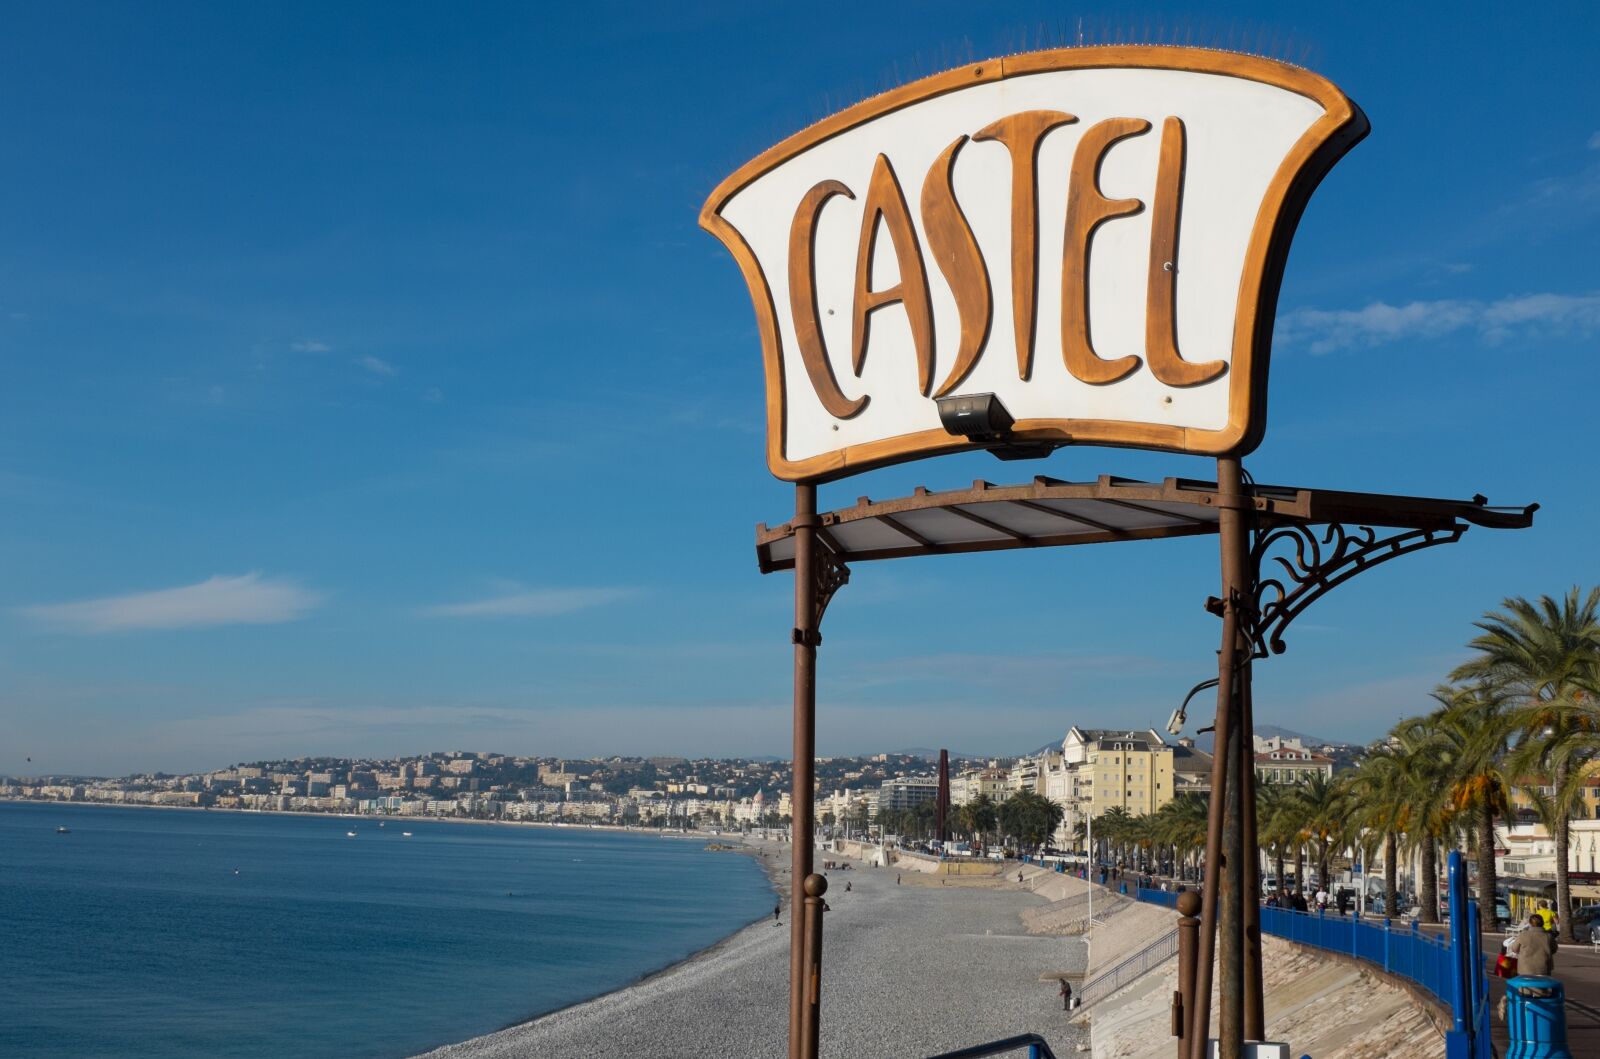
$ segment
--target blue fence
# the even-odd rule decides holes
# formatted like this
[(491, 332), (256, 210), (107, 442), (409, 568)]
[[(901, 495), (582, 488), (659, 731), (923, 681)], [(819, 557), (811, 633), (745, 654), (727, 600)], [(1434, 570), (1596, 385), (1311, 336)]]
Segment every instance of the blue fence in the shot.
[(1176, 892), (1140, 887), (1136, 895), (1138, 901), (1175, 909), (1178, 895)]
[(1445, 936), (1421, 932), (1415, 924), (1397, 929), (1386, 919), (1332, 916), (1264, 906), (1260, 911), (1262, 933), (1364, 960), (1392, 974), (1411, 980), (1447, 1006), (1453, 1004), (1455, 995), (1455, 965), (1449, 941)]
[[(1491, 1059), (1488, 994), (1476, 901), (1466, 898), (1465, 874), (1459, 851), (1451, 851), (1448, 865), (1450, 921), (1449, 935), (1422, 932), (1415, 923), (1396, 929), (1388, 919), (1333, 916), (1265, 906), (1259, 910), (1262, 933), (1365, 961), (1386, 972), (1410, 980), (1452, 1010), (1454, 1027), (1447, 1037), (1447, 1059)], [(1136, 894), (1138, 901), (1174, 908), (1177, 893), (1140, 887)]]

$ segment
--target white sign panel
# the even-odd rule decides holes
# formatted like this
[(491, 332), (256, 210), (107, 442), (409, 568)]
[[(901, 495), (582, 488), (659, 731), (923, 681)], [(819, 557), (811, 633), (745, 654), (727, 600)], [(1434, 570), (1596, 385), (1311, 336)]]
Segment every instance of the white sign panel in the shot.
[(941, 429), (936, 398), (993, 392), (1016, 421), (1008, 441), (1126, 445), (1205, 454), (1243, 453), (1261, 437), (1272, 316), (1287, 245), (1305, 200), (1327, 169), (1367, 131), (1365, 117), (1332, 83), (1300, 69), (1257, 57), (1181, 48), (1110, 47), (1032, 53), (965, 66), (894, 90), (830, 117), (759, 156), (724, 181), (702, 210), (701, 223), (724, 242), (739, 262), (756, 306), (766, 365), (769, 465), (781, 479), (821, 480), (974, 444)]

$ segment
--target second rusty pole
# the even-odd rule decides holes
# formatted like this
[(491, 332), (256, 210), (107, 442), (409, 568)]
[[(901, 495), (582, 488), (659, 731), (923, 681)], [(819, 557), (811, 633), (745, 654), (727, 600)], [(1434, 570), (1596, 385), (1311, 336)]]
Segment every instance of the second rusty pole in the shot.
[(818, 635), (816, 550), (818, 525), (816, 485), (808, 483), (796, 484), (794, 528), (795, 554), (795, 621), (792, 636), (794, 656), (790, 903), (791, 922), (789, 1040), (789, 1059), (816, 1059), (816, 1035), (806, 1035), (808, 973), (803, 886), (813, 868), (813, 835), (812, 818), (814, 791), (816, 674)]

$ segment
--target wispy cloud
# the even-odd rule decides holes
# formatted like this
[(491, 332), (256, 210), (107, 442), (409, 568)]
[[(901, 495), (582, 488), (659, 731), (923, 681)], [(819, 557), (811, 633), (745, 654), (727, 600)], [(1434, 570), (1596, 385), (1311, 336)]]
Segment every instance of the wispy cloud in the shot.
[(395, 374), (396, 368), (390, 363), (376, 356), (368, 355), (359, 358), (354, 362), (359, 366), (376, 375), (388, 377)]
[(331, 351), (333, 347), (322, 341), (306, 339), (292, 342), (289, 349), (293, 352), (304, 353), (326, 353)]
[(546, 588), (542, 589), (520, 589), (477, 600), (426, 607), (419, 612), (426, 617), (542, 617), (559, 615), (606, 605), (636, 594), (634, 590), (626, 588)]
[(1591, 150), (1600, 150), (1600, 131), (1597, 131), (1588, 138), (1587, 145)]
[(321, 595), (288, 580), (264, 578), (258, 572), (237, 576), (215, 576), (196, 584), (141, 593), (21, 608), (19, 613), (41, 624), (78, 633), (101, 633), (131, 630), (165, 630), (239, 624), (269, 624), (293, 621), (320, 603)]
[(1575, 295), (1540, 293), (1507, 297), (1491, 302), (1452, 299), (1412, 302), (1397, 306), (1377, 301), (1362, 308), (1347, 310), (1297, 309), (1285, 314), (1279, 321), (1277, 333), (1279, 344), (1303, 348), (1316, 355), (1344, 349), (1372, 347), (1412, 339), (1433, 339), (1466, 330), (1491, 343), (1544, 333), (1592, 334), (1600, 329), (1600, 291)]

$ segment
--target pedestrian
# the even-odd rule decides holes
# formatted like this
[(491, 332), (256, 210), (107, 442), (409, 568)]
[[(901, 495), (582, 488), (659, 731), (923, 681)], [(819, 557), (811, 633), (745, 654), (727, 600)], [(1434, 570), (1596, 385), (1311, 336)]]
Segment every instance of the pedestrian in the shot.
[(1024, 880), (1023, 872), (1019, 871), (1017, 878), (1018, 883), (1021, 884)]
[(775, 905), (774, 912), (774, 918), (775, 924), (781, 924), (781, 901)]
[[(1508, 940), (1505, 945), (1506, 955), (1515, 960), (1516, 974), (1520, 976), (1540, 976), (1553, 977), (1553, 960), (1559, 945), (1557, 935), (1544, 928), (1544, 917), (1539, 914), (1546, 909), (1538, 909), (1529, 916), (1528, 926)], [(1497, 1007), (1497, 1013), (1503, 1022), (1507, 1016), (1507, 1000), (1503, 995)]]
[(896, 882), (898, 887), (901, 883), (901, 875), (897, 874)]
[(1534, 914), (1540, 921), (1541, 928), (1548, 932), (1554, 932), (1556, 928), (1556, 916), (1548, 901), (1541, 901), (1538, 909)]
[(1066, 978), (1060, 980), (1060, 995), (1062, 999), (1064, 1011), (1070, 1010), (1072, 994), (1072, 989)]
[(845, 888), (845, 892), (851, 892), (852, 887), (850, 881), (847, 880)]
[(1557, 935), (1544, 927), (1545, 918), (1538, 913), (1547, 909), (1542, 909), (1529, 916), (1529, 928), (1518, 933), (1507, 947), (1509, 953), (1517, 959), (1518, 975), (1553, 976), (1553, 957), (1559, 945)]

